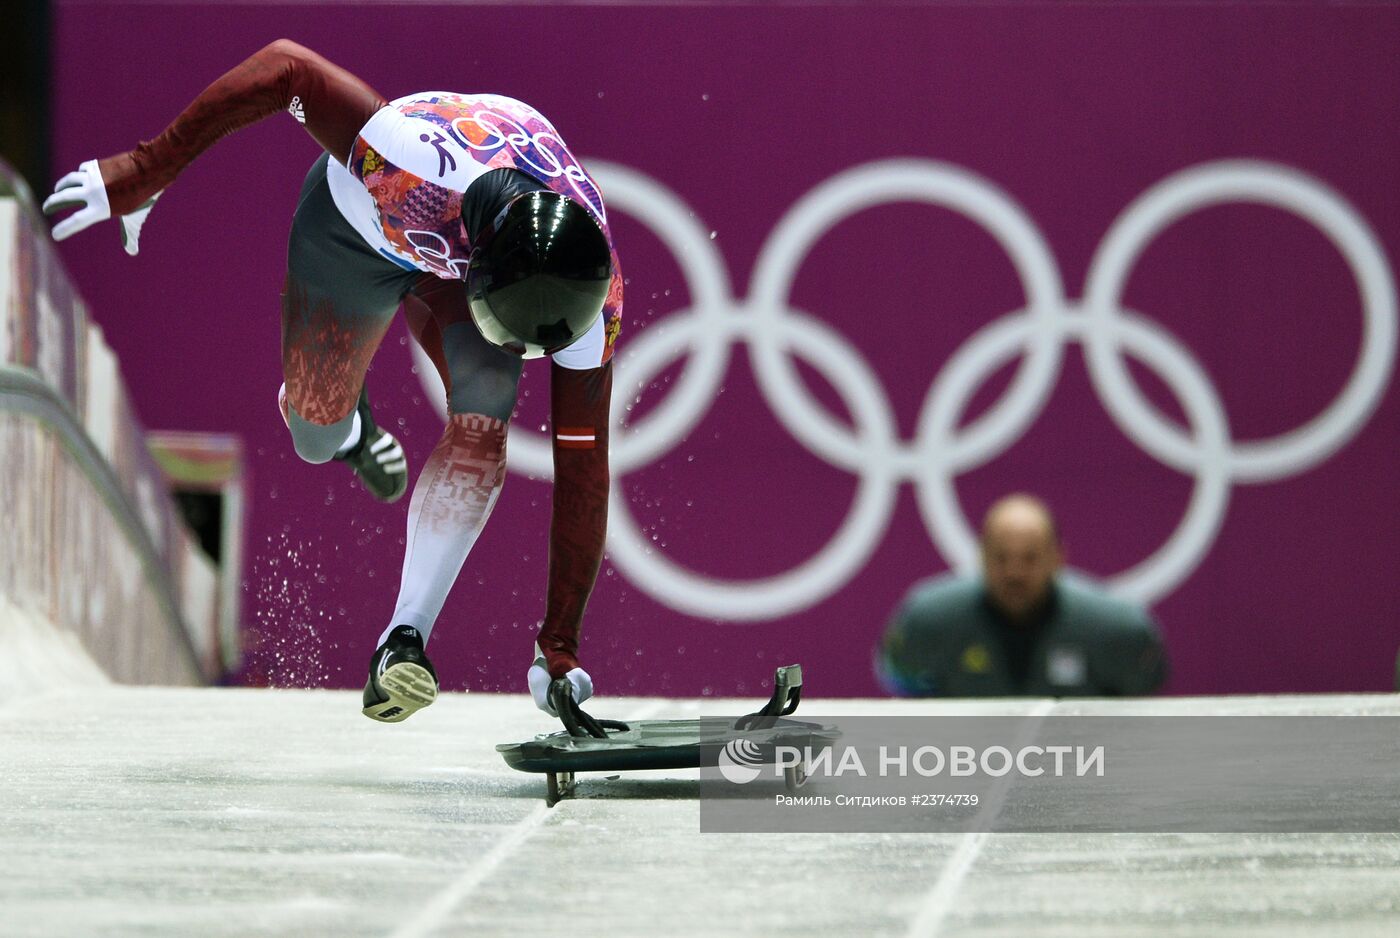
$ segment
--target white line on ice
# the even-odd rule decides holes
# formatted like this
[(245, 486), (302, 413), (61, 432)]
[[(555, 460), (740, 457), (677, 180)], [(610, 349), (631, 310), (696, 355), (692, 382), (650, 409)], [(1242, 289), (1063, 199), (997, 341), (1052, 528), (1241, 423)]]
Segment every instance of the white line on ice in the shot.
[[(415, 938), (433, 932), (458, 905), (505, 861), (510, 854), (553, 814), (560, 810), (548, 808), (542, 803), (510, 828), (505, 836), (479, 861), (466, 870), (428, 903), (416, 917), (402, 924), (391, 934), (390, 938)], [(670, 701), (660, 700), (643, 707), (629, 716), (628, 720), (639, 720), (647, 718), (667, 705)]]
[(422, 909), (418, 916), (402, 924), (392, 933), (391, 938), (414, 938), (433, 932), (454, 908), (482, 882), (538, 827), (550, 816), (551, 809), (539, 802), (529, 814), (510, 828), (508, 834), (500, 841), (477, 863), (470, 867)]
[[(976, 861), (989, 836), (988, 829), (999, 813), (1007, 795), (1013, 777), (1009, 774), (1001, 777), (988, 792), (986, 802), (972, 822), (980, 829), (964, 834), (957, 847), (922, 903), (906, 934), (912, 938), (935, 938), (956, 900), (961, 884)], [(1046, 700), (1039, 703), (1027, 713), (1027, 726), (1018, 737), (1017, 747), (1029, 743), (1041, 721), (1058, 703), (1054, 700)]]

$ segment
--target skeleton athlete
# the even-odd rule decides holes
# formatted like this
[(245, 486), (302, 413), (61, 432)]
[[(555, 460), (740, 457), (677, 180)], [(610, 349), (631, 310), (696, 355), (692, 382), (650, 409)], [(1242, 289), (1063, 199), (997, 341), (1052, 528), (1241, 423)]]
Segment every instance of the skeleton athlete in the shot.
[(157, 198), (189, 163), (223, 136), (275, 113), (289, 111), (325, 151), (307, 174), (292, 223), (282, 310), (284, 384), (278, 400), (297, 452), (306, 462), (344, 461), (376, 497), (393, 502), (407, 489), (407, 465), (397, 440), (375, 424), (363, 384), (368, 365), (400, 304), (415, 338), (435, 364), (447, 389), (449, 422), (413, 489), (399, 597), (370, 664), (362, 712), (377, 721), (398, 722), (435, 700), (439, 683), (423, 648), (458, 573), (491, 512), (505, 478), (507, 425), (516, 402), (523, 358), (550, 355), (554, 472), (546, 609), (527, 679), (536, 703), (549, 714), (548, 683), (566, 677), (580, 702), (592, 694), (591, 679), (577, 661), (579, 626), (601, 562), (606, 527), (611, 352), (620, 327), (622, 280), (599, 191), (547, 119), (520, 101), (494, 95), (429, 92), (388, 101), (362, 81), (293, 41), (277, 40), (228, 72), (199, 95), (157, 138), (105, 159), (88, 161), (61, 179), (43, 207), (47, 214), (77, 208), (53, 228), (56, 240), (117, 215), (127, 253), (136, 254), (140, 229)]

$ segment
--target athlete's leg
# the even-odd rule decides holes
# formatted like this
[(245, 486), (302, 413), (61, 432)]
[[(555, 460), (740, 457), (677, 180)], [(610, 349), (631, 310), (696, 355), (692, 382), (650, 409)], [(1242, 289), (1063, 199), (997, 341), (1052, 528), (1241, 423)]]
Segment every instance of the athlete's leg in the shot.
[(289, 273), (283, 300), (283, 328), (284, 412), (298, 456), (310, 463), (325, 463), (353, 441), (359, 396), (369, 364), (392, 319), (393, 310), (382, 316), (352, 315), (324, 294), (314, 291)]
[(371, 251), (336, 210), (326, 180), (327, 161), (324, 156), (314, 164), (303, 186), (289, 239), (287, 272), (282, 311), (282, 348), (285, 385), (279, 399), (298, 454), (309, 463), (324, 463), (354, 441), (360, 417), (357, 411), (366, 370), (414, 276)]
[(466, 558), (490, 515), (506, 477), (506, 428), (515, 405), (522, 360), (486, 342), (466, 317), (464, 285), (455, 282), (426, 280), (404, 302), (412, 332), (437, 365), (448, 392), (449, 419), (440, 440), (418, 478), (410, 504), (407, 538), (400, 592), (392, 618), (380, 639), (381, 644), (395, 626), (412, 625), (427, 637)]

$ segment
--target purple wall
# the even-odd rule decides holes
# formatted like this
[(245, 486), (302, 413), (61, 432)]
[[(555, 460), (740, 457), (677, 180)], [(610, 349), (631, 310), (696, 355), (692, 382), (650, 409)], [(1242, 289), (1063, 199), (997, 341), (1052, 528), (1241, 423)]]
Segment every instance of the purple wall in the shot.
[[(1069, 329), (1082, 327), (1089, 264), (1119, 213), (1168, 175), (1215, 160), (1250, 159), (1282, 164), (1325, 184), (1354, 214), (1316, 185), (1266, 168), (1256, 180), (1313, 198), (1340, 229), (1360, 218), (1358, 266), (1374, 281), (1372, 331), (1365, 332), (1357, 279), (1331, 238), (1295, 214), (1234, 199), (1189, 214), (1152, 239), (1126, 280), (1124, 304), (1153, 324), (1128, 338), (1176, 340), (1146, 363), (1189, 377), (1192, 358), (1206, 374), (1201, 444), (1156, 460), (1120, 430), (1093, 389), (1080, 345), (1071, 342), (1043, 410), (1026, 427), (952, 472), (963, 513), (974, 519), (1005, 490), (1034, 489), (1060, 512), (1072, 562), (1102, 576), (1130, 569), (1158, 551), (1184, 516), (1195, 483), (1171, 459), (1215, 467), (1216, 501), (1176, 582), (1149, 588), (1174, 661), (1173, 693), (1377, 690), (1389, 687), (1400, 630), (1395, 534), (1400, 394), (1391, 378), (1394, 268), (1400, 236), (1396, 107), (1400, 82), (1400, 7), (1218, 6), (649, 7), (58, 5), (56, 11), (55, 174), (156, 133), (204, 84), (269, 40), (285, 34), (350, 68), (390, 97), (426, 89), (499, 92), (530, 101), (553, 119), (577, 154), (634, 169), (669, 189), (717, 250), (739, 304), (752, 297), (757, 257), (781, 218), (811, 189), (854, 165), (898, 157), (943, 161), (977, 174), (995, 190), (952, 178), (956, 192), (999, 192), (1040, 230), (1068, 300), (1047, 311)], [(719, 393), (686, 441), (618, 479), (644, 532), (674, 561), (715, 578), (768, 577), (804, 562), (839, 528), (858, 487), (842, 456), (854, 448), (898, 483), (889, 526), (834, 594), (797, 613), (749, 624), (685, 615), (650, 597), (614, 562), (600, 579), (585, 632), (585, 659), (603, 693), (757, 694), (774, 664), (802, 660), (821, 694), (873, 694), (869, 653), (904, 589), (953, 561), (957, 544), (932, 544), (911, 479), (948, 457), (948, 445), (920, 455), (910, 448), (931, 383), (980, 328), (1027, 305), (1018, 271), (994, 238), (963, 215), (909, 200), (843, 219), (800, 261), (790, 305), (839, 334), (832, 367), (848, 373), (863, 359), (904, 443), (820, 449), (840, 432), (792, 410), (818, 456), (789, 435), (757, 389), (748, 346), (735, 344)], [(405, 507), (372, 504), (340, 468), (299, 464), (278, 415), (278, 294), (292, 201), (316, 146), (289, 118), (266, 121), (223, 142), (184, 174), (151, 216), (136, 260), (122, 254), (112, 225), (66, 243), (62, 252), (120, 358), (142, 417), (150, 427), (240, 432), (247, 439), (253, 494), (246, 601), (252, 683), (355, 685), (395, 596)], [(520, 690), (544, 583), (548, 485), (514, 475), (432, 639), (445, 687)], [(629, 281), (622, 349), (686, 314), (692, 288), (659, 236), (615, 203), (615, 228)], [(1219, 433), (1244, 441), (1278, 437), (1322, 414), (1346, 384), (1362, 348), (1373, 349), (1377, 394), (1357, 400), (1356, 419), (1319, 464), (1250, 472), (1250, 457), (1231, 463)], [(386, 340), (369, 379), (380, 415), (400, 418), (405, 446), (420, 466), (440, 432), (399, 324)], [(1186, 415), (1162, 377), (1139, 361), (1130, 369), (1155, 406), (1182, 428)], [(541, 423), (547, 368), (528, 368), (518, 426)], [(973, 417), (995, 404), (1014, 369), (1008, 363), (972, 398)], [(819, 399), (846, 416), (810, 361), (800, 369)], [(676, 392), (644, 393), (639, 415)], [(674, 364), (658, 386), (685, 385)]]

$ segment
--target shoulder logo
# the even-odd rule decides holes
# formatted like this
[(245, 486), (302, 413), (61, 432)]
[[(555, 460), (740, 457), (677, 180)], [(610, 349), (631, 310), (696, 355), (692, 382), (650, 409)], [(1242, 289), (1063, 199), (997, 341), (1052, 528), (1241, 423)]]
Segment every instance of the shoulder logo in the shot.
[(299, 96), (293, 96), (287, 110), (300, 124), (305, 125), (305, 109)]

